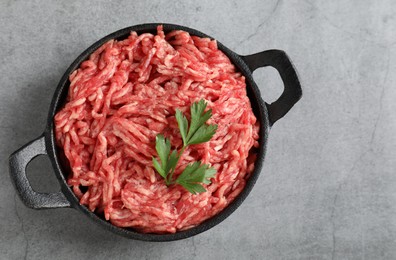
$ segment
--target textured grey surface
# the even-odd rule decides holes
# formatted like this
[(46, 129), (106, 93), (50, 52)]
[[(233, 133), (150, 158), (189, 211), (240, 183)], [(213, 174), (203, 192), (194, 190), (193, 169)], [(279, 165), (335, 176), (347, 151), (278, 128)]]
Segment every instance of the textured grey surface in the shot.
[[(396, 72), (396, 1), (384, 1), (264, 1), (260, 0), (242, 1), (86, 1), (1, 1), (0, 6), (0, 130), (0, 259), (7, 259), (188, 259), (396, 259)], [(272, 48), (283, 49), (289, 54), (298, 69), (304, 89), (304, 97), (271, 131), (267, 155), (262, 174), (250, 196), (236, 212), (218, 226), (193, 238), (169, 243), (151, 243), (128, 240), (103, 230), (77, 211), (70, 209), (45, 210), (37, 211), (26, 208), (16, 196), (8, 175), (7, 159), (10, 153), (41, 133), (45, 125), (47, 111), (55, 86), (67, 67), (79, 53), (99, 38), (120, 28), (146, 22), (166, 22), (184, 25), (200, 30), (214, 37), (238, 53), (248, 54)], [(35, 188), (42, 191), (56, 191), (58, 187), (48, 161), (42, 156), (29, 166), (30, 177)], [(262, 69), (254, 73), (265, 100), (272, 101), (281, 93), (280, 79), (273, 69)]]

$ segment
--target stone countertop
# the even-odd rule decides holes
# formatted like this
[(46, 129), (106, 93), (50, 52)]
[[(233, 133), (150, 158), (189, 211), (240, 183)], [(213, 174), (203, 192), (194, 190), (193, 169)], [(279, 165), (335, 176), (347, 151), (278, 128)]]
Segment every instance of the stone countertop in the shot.
[[(322, 1), (258, 1), (26, 1), (2, 0), (0, 4), (0, 74), (0, 171), (0, 259), (396, 259), (396, 87), (396, 1)], [(285, 50), (294, 62), (303, 84), (304, 97), (285, 117), (277, 122), (271, 130), (266, 159), (260, 178), (246, 201), (225, 221), (208, 231), (189, 239), (164, 243), (153, 243), (129, 240), (105, 231), (74, 209), (33, 210), (25, 207), (16, 195), (8, 174), (8, 156), (19, 147), (40, 135), (45, 126), (48, 108), (58, 81), (71, 62), (86, 48), (98, 39), (120, 28), (147, 22), (162, 22), (179, 24), (198, 29), (212, 36), (237, 53), (249, 54), (273, 48)], [(34, 188), (40, 191), (53, 192), (59, 189), (48, 159), (42, 155), (28, 166), (29, 177)], [(274, 68), (258, 69), (253, 75), (261, 89), (264, 100), (272, 103), (282, 92), (282, 84)]]

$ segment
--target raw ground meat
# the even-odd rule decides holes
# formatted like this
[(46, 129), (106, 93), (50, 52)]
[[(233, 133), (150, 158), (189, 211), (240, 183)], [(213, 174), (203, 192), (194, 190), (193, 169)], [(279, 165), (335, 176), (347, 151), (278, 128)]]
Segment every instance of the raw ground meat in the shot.
[[(243, 189), (247, 179), (254, 168), (255, 154), (252, 148), (258, 146), (259, 126), (247, 96), (245, 79), (236, 69), (225, 54), (218, 50), (216, 40), (192, 36), (184, 31), (172, 31), (165, 35), (160, 25), (156, 35), (146, 33), (139, 35), (133, 31), (127, 39), (121, 41), (111, 40), (99, 48), (70, 75), (70, 86), (66, 104), (55, 116), (56, 143), (63, 149), (72, 170), (68, 178), (68, 183), (83, 205), (100, 214), (113, 224), (120, 227), (130, 227), (144, 233), (172, 233), (193, 227), (223, 210)], [(152, 156), (156, 157), (155, 136), (160, 133), (171, 140), (172, 149), (181, 148), (182, 142), (175, 116), (175, 108), (179, 109), (190, 119), (190, 104), (204, 98), (213, 114), (208, 124), (218, 124), (218, 130), (210, 141), (202, 144), (188, 146), (175, 169), (176, 178), (189, 162), (200, 161), (215, 168), (218, 172), (210, 185), (203, 185), (208, 191), (194, 196), (179, 185), (166, 186), (163, 179), (152, 167)]]

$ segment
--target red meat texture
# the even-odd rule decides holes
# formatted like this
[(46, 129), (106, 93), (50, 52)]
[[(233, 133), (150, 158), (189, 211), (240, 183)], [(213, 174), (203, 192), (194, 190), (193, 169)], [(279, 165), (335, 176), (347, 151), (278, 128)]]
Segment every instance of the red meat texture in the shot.
[[(67, 181), (82, 204), (119, 227), (129, 227), (143, 233), (173, 233), (191, 228), (216, 215), (232, 202), (244, 188), (247, 180), (253, 171), (256, 155), (254, 147), (258, 147), (259, 126), (247, 96), (245, 78), (239, 73), (226, 55), (218, 49), (215, 40), (193, 36), (184, 31), (171, 31), (165, 35), (160, 25), (156, 35), (148, 33), (139, 35), (134, 31), (123, 41), (110, 40), (99, 48), (69, 76), (70, 86), (66, 103), (54, 117), (57, 145), (63, 150), (71, 169)], [(191, 194), (180, 185), (166, 186), (164, 180), (153, 168), (152, 157), (157, 157), (155, 146), (156, 135), (161, 133), (171, 141), (172, 149), (179, 149), (183, 146), (174, 112), (179, 108), (190, 120), (190, 105), (202, 99), (206, 101), (213, 114), (207, 123), (219, 125), (216, 133), (209, 142), (188, 146), (177, 165), (174, 176), (178, 176), (189, 163), (200, 161), (215, 168), (217, 173), (209, 185), (203, 185), (207, 191), (196, 195)]]

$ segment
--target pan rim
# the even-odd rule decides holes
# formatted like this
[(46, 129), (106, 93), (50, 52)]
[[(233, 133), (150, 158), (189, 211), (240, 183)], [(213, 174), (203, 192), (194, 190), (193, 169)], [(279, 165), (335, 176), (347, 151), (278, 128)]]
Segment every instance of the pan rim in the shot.
[(200, 37), (214, 38), (197, 30), (182, 26), (173, 24), (161, 23), (149, 23), (136, 25), (124, 28), (109, 34), (94, 43), (84, 51), (75, 59), (62, 76), (54, 93), (52, 101), (49, 110), (47, 125), (45, 135), (47, 151), (59, 182), (61, 186), (61, 191), (71, 203), (72, 207), (83, 213), (96, 223), (113, 232), (128, 238), (146, 241), (171, 241), (183, 239), (199, 234), (217, 225), (223, 221), (237, 209), (247, 197), (251, 191), (261, 172), (262, 165), (265, 157), (267, 141), (270, 127), (267, 108), (262, 100), (260, 91), (253, 79), (252, 74), (247, 65), (238, 54), (232, 51), (218, 41), (218, 48), (226, 54), (231, 61), (245, 77), (247, 88), (251, 88), (251, 92), (255, 99), (249, 96), (253, 107), (253, 101), (257, 110), (255, 114), (260, 123), (260, 132), (259, 149), (254, 170), (249, 177), (243, 190), (229, 205), (216, 215), (195, 227), (186, 230), (168, 234), (150, 234), (137, 232), (132, 229), (116, 227), (96, 214), (92, 212), (86, 207), (80, 204), (78, 199), (66, 182), (58, 153), (58, 148), (55, 141), (54, 125), (53, 118), (61, 105), (63, 96), (68, 90), (68, 77), (83, 61), (87, 59), (92, 52), (109, 40), (114, 39), (118, 39), (127, 36), (132, 31), (139, 33), (156, 30), (157, 25), (163, 25), (164, 31), (177, 30), (183, 30)]

